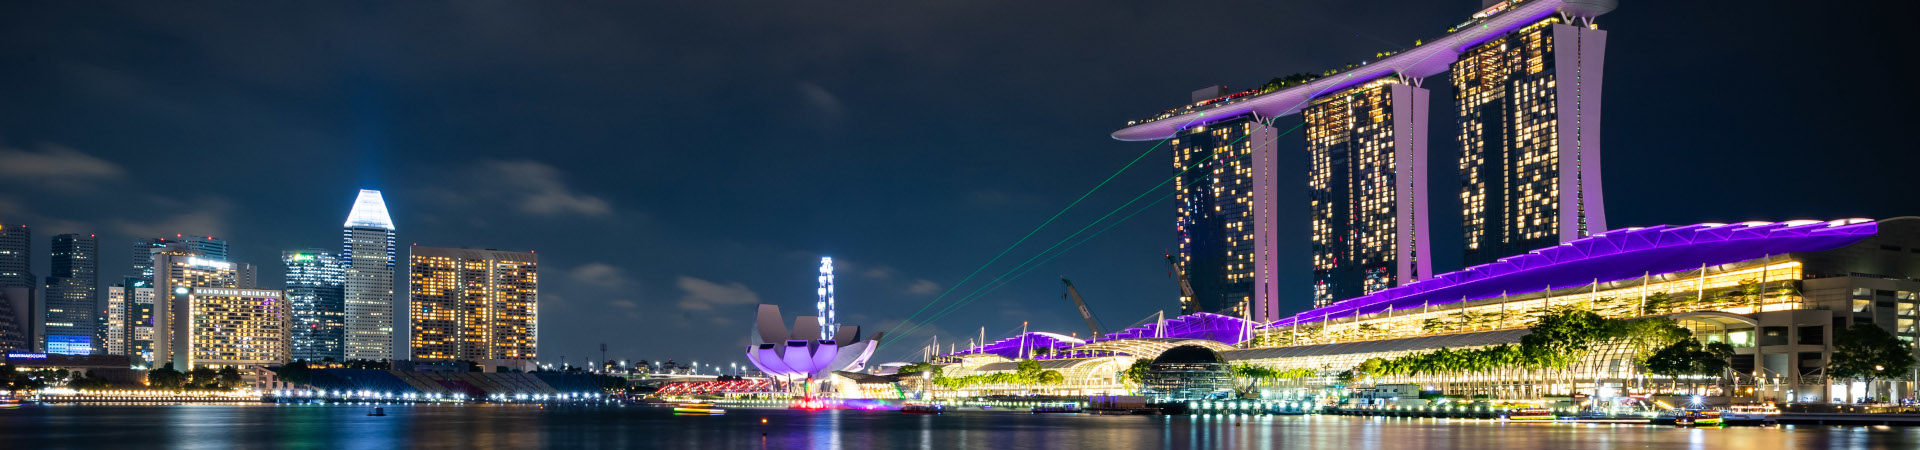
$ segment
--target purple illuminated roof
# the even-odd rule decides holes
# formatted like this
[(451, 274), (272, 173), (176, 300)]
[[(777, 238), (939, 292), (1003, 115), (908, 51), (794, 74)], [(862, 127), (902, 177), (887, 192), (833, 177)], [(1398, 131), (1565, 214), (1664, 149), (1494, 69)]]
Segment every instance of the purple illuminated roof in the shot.
[(1235, 317), (1211, 313), (1195, 313), (1165, 320), (1167, 327), (1163, 336), (1156, 336), (1157, 323), (1147, 323), (1140, 327), (1136, 327), (1108, 334), (1091, 342), (1125, 339), (1162, 337), (1180, 339), (1206, 339), (1229, 344), (1239, 343), (1248, 321)]
[(1493, 38), (1538, 22), (1560, 11), (1567, 11), (1576, 15), (1591, 17), (1611, 11), (1613, 0), (1529, 0), (1467, 28), (1355, 69), (1304, 84), (1205, 109), (1133, 125), (1113, 133), (1112, 138), (1125, 141), (1157, 140), (1167, 138), (1186, 128), (1256, 112), (1268, 117), (1280, 117), (1298, 113), (1312, 99), (1356, 85), (1396, 74), (1414, 78), (1424, 78), (1444, 72), (1467, 49)]
[(1660, 226), (1616, 230), (1462, 270), (1313, 309), (1266, 325), (1274, 327), (1368, 314), (1496, 297), (1506, 294), (1520, 294), (1639, 278), (1648, 273), (1658, 275), (1762, 258), (1771, 255), (1829, 250), (1856, 243), (1877, 233), (1877, 223), (1863, 218), (1833, 221), (1752, 222), (1737, 224), (1702, 224), (1682, 226)]
[(1010, 337), (987, 344), (984, 348), (976, 347), (959, 351), (953, 354), (963, 354), (988, 353), (1009, 358), (1017, 358), (1023, 348), (1031, 349), (1036, 348), (1063, 349), (1083, 344), (1082, 340), (1054, 333), (1042, 332), (1029, 332), (1021, 335)]
[[(1027, 348), (1047, 348), (1057, 350), (1066, 350), (1093, 342), (1156, 337), (1157, 323), (1148, 323), (1140, 327), (1129, 328), (1119, 332), (1109, 333), (1097, 339), (1081, 340), (1059, 334), (1042, 332), (1031, 332), (989, 343), (984, 348), (978, 347), (962, 350), (951, 354), (968, 354), (987, 353), (1015, 359), (1021, 352), (1023, 338)], [(1199, 313), (1167, 319), (1165, 338), (1176, 339), (1205, 339), (1228, 344), (1238, 343), (1242, 338), (1248, 322), (1239, 318), (1211, 313)]]

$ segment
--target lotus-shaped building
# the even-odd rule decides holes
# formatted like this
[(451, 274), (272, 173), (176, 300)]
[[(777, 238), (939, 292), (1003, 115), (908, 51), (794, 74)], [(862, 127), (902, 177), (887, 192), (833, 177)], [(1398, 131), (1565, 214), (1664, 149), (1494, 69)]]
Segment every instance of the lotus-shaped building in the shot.
[(745, 351), (748, 360), (768, 376), (786, 380), (825, 378), (827, 374), (836, 371), (857, 371), (863, 369), (883, 333), (877, 334), (871, 339), (863, 340), (858, 326), (838, 326), (833, 336), (825, 337), (820, 335), (822, 330), (818, 317), (808, 316), (796, 317), (791, 328), (785, 326), (778, 306), (761, 304), (758, 308), (756, 324), (749, 339), (754, 344)]

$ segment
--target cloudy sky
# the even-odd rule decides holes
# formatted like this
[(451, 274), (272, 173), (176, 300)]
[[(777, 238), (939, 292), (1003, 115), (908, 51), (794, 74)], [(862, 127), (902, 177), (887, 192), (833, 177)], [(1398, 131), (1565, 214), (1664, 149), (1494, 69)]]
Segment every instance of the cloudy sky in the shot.
[[(883, 349), (882, 360), (913, 353), (935, 332), (947, 343), (980, 332), (1002, 336), (1029, 319), (1038, 330), (1082, 331), (1056, 278), (1072, 277), (1110, 329), (1177, 307), (1162, 255), (1174, 246), (1173, 206), (1152, 188), (1171, 173), (1168, 151), (1157, 150), (964, 284), (961, 280), (1151, 146), (1106, 137), (1124, 122), (1182, 103), (1191, 90), (1218, 83), (1242, 89), (1286, 73), (1315, 72), (1437, 36), (1475, 10), (1480, 0), (1088, 1), (877, 1), (783, 2), (722, 0), (695, 2), (246, 2), (200, 4), (9, 2), (0, 10), (0, 222), (33, 225), (41, 254), (48, 235), (70, 232), (102, 234), (107, 276), (127, 270), (126, 241), (180, 233), (230, 239), (235, 259), (267, 265), (270, 281), (281, 249), (338, 247), (338, 231), (357, 188), (385, 190), (402, 244), (534, 250), (541, 256), (542, 359), (579, 358), (607, 342), (614, 357), (738, 362), (754, 303), (773, 303), (793, 313), (812, 309), (816, 259), (829, 254), (839, 262), (840, 316), (871, 331), (891, 329), (945, 292), (924, 318), (1070, 235), (1144, 192), (1144, 212)], [(1749, 1), (1736, 8), (1693, 2), (1631, 0), (1598, 22), (1611, 33), (1606, 67), (1605, 168), (1611, 225), (1896, 216), (1920, 213), (1913, 196), (1915, 93), (1901, 86), (1898, 31), (1919, 7), (1903, 1), (1870, 15), (1832, 21), (1802, 2)], [(1457, 143), (1433, 141), (1433, 177), (1436, 269), (1458, 269), (1458, 207), (1450, 207)], [(1308, 304), (1305, 219), (1281, 231), (1302, 261), (1288, 277)], [(1436, 99), (1452, 98), (1443, 77), (1427, 81)], [(1305, 180), (1304, 153), (1282, 168)], [(1443, 103), (1433, 113), (1438, 129), (1452, 120)]]

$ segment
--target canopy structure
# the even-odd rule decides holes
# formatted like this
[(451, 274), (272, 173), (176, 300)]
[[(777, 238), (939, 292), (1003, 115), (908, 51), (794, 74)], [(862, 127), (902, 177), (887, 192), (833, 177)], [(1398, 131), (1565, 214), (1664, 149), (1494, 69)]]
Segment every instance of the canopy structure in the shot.
[(1859, 242), (1878, 233), (1877, 223), (1866, 218), (1829, 221), (1749, 222), (1736, 224), (1705, 224), (1619, 229), (1458, 271), (1306, 311), (1263, 326), (1269, 328), (1399, 310), (1618, 281), (1762, 258), (1771, 255), (1829, 250)]

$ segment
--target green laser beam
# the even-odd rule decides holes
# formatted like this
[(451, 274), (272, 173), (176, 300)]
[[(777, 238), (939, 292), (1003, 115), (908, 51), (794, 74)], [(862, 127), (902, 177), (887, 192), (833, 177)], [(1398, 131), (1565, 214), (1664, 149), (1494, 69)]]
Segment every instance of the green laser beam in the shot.
[[(908, 317), (887, 332), (892, 333), (911, 321), (943, 298), (968, 281), (1002, 257), (1016, 248), (1100, 189), (1156, 150), (1172, 138), (1161, 139), (1161, 140), (1075, 200), (977, 269), (932, 300), (925, 304)], [(1203, 114), (1181, 126), (1193, 123), (1205, 115)]]

